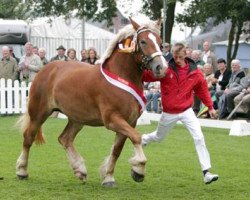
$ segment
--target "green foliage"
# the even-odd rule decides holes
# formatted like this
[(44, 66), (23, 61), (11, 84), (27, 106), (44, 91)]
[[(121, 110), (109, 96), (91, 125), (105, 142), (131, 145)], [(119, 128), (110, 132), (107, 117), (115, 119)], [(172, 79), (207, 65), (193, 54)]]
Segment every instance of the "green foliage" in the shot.
[(95, 0), (63, 0), (65, 1), (57, 0), (52, 1), (50, 0), (34, 0), (32, 5), (34, 9), (32, 13), (34, 17), (53, 16), (59, 16), (61, 15), (66, 17), (77, 17), (81, 18), (86, 17), (87, 19), (91, 19), (100, 21), (107, 20), (108, 24), (110, 25), (112, 21), (112, 17), (114, 17), (117, 10), (116, 7), (116, 1), (110, 0), (101, 0), (103, 1)]
[[(83, 185), (79, 180), (74, 177), (73, 172), (70, 168), (64, 150), (58, 142), (57, 138), (66, 125), (66, 120), (50, 119), (45, 123), (43, 128), (46, 136), (46, 144), (41, 146), (32, 146), (30, 153), (29, 171), (30, 179), (23, 181), (15, 179), (15, 164), (21, 150), (22, 142), (22, 137), (14, 127), (17, 117), (0, 117), (0, 176), (4, 176), (4, 180), (0, 181), (0, 189), (1, 199), (10, 200), (15, 199), (24, 200), (28, 199), (41, 200), (56, 200), (60, 199), (67, 200), (76, 199), (115, 200), (119, 199), (124, 200), (143, 200), (152, 199), (156, 200), (169, 199), (205, 199), (222, 200), (235, 199), (248, 200), (250, 197), (249, 172), (250, 158), (250, 137), (233, 137), (228, 135), (229, 130), (220, 129), (204, 128), (203, 130), (212, 161), (212, 172), (218, 173), (220, 177), (218, 181), (210, 185), (205, 185), (195, 150), (193, 141), (188, 132), (182, 125), (177, 125), (168, 137), (160, 143), (153, 143), (144, 148), (144, 152), (148, 160), (146, 167), (146, 177), (143, 183), (135, 183), (130, 176), (130, 166), (127, 160), (133, 155), (133, 146), (129, 140), (125, 144), (124, 148), (115, 168), (115, 176), (117, 183), (117, 188), (102, 188), (99, 176), (99, 167), (104, 159), (109, 154), (114, 137), (114, 134), (102, 127), (84, 127), (75, 140), (75, 145), (80, 154), (84, 157), (88, 172), (88, 178), (87, 183)], [(157, 123), (151, 125), (136, 127), (142, 133), (146, 133), (152, 131), (156, 128)]]
[(27, 19), (30, 15), (30, 5), (28, 0), (26, 4), (21, 3), (21, 1), (19, 0), (0, 0), (0, 18), (7, 19)]

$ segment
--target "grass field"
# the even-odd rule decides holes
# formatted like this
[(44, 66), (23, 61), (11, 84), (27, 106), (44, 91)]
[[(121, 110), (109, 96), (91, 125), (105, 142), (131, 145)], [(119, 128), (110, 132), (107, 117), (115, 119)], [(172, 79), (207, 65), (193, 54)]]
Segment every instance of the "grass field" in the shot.
[[(130, 166), (127, 160), (132, 156), (133, 148), (130, 141), (127, 141), (122, 153), (117, 163), (115, 174), (117, 184), (117, 188), (105, 188), (101, 186), (99, 175), (99, 167), (104, 159), (109, 153), (114, 137), (113, 133), (103, 128), (99, 128), (85, 127), (77, 137), (75, 143), (78, 150), (85, 159), (88, 172), (88, 179), (86, 184), (82, 184), (74, 175), (68, 163), (65, 152), (56, 139), (66, 124), (66, 120), (50, 119), (46, 122), (43, 128), (46, 136), (46, 144), (42, 146), (38, 146), (34, 145), (31, 149), (29, 167), (29, 179), (22, 181), (18, 180), (15, 175), (15, 166), (16, 160), (20, 153), (22, 142), (22, 137), (14, 127), (17, 117), (0, 117), (0, 176), (4, 176), (4, 180), (0, 181), (0, 199), (9, 200), (19, 199), (17, 200), (29, 199), (36, 200), (41, 199), (45, 200), (56, 199), (60, 200), (93, 199), (103, 200), (118, 199), (138, 200), (142, 199), (146, 200), (171, 199), (213, 199), (226, 200), (232, 199), (239, 200), (250, 199), (250, 137), (233, 137), (228, 135), (229, 130), (213, 129), (209, 128), (203, 129), (212, 162), (212, 172), (218, 173), (220, 177), (218, 181), (210, 185), (203, 184), (203, 177), (197, 157), (192, 139), (185, 128), (179, 125), (174, 129), (167, 139), (160, 143), (151, 144), (145, 148), (145, 154), (148, 159), (146, 167), (146, 177), (143, 183), (135, 183), (130, 176)], [(150, 125), (136, 127), (142, 133), (150, 132), (156, 128), (157, 122)]]

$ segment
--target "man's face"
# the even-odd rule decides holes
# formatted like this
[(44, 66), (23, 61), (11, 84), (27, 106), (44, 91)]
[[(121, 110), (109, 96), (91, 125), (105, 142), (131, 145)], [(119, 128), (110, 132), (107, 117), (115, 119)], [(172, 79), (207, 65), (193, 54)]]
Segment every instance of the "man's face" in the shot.
[(236, 72), (240, 70), (240, 65), (235, 63), (231, 65), (232, 72)]
[(204, 42), (203, 47), (204, 51), (208, 51), (210, 47), (210, 44), (208, 42)]
[(180, 66), (184, 66), (185, 64), (185, 59), (186, 55), (185, 50), (183, 50), (179, 52), (173, 52), (173, 57), (176, 64)]
[(33, 46), (29, 44), (26, 44), (25, 49), (25, 51), (27, 55), (31, 55), (33, 52)]
[(5, 58), (5, 59), (10, 57), (10, 53), (9, 49), (3, 49), (2, 52), (2, 57)]
[(59, 49), (58, 52), (59, 57), (60, 56), (64, 56), (65, 52), (63, 49)]

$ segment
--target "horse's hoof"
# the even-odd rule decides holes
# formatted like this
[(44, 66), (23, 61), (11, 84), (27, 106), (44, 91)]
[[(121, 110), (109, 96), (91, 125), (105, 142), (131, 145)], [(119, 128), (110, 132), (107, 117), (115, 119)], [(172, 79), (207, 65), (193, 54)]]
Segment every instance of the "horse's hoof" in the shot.
[(144, 179), (144, 175), (140, 174), (139, 174), (136, 172), (132, 170), (131, 171), (131, 175), (134, 181), (138, 182), (142, 182)]
[(112, 187), (116, 187), (116, 186), (115, 182), (111, 181), (112, 182), (108, 182), (102, 183), (102, 186), (111, 188)]
[(28, 179), (28, 175), (18, 175), (17, 173), (17, 178), (20, 180), (27, 180)]
[(85, 183), (87, 180), (87, 175), (83, 173), (79, 172), (75, 172), (75, 176), (78, 177), (81, 181)]

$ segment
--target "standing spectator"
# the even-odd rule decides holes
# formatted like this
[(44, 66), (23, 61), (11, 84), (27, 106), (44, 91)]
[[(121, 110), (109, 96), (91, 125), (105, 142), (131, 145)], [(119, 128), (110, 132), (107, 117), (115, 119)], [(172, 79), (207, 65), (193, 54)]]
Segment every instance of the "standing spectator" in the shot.
[[(172, 54), (173, 52), (173, 58), (169, 62), (165, 77), (160, 79), (154, 77), (152, 71), (148, 70), (143, 73), (143, 80), (147, 82), (160, 81), (161, 87), (161, 97), (163, 109), (162, 115), (158, 124), (157, 130), (151, 133), (142, 135), (142, 146), (154, 141), (161, 141), (170, 131), (175, 125), (180, 120), (187, 128), (193, 138), (200, 163), (204, 176), (204, 182), (208, 184), (218, 179), (218, 175), (213, 174), (208, 171), (211, 167), (209, 152), (206, 147), (204, 138), (199, 121), (192, 110), (193, 98), (194, 91), (202, 101), (209, 109), (209, 113), (213, 119), (216, 115), (210, 95), (208, 91), (207, 84), (200, 69), (198, 69), (194, 61), (186, 57), (186, 50), (184, 44), (180, 43), (176, 43), (173, 47)], [(189, 81), (187, 85), (187, 80)]]
[(49, 62), (45, 55), (46, 55), (46, 51), (45, 48), (39, 48), (38, 53), (39, 56), (43, 64), (44, 65), (45, 65)]
[(20, 58), (17, 58), (14, 53), (13, 47), (11, 46), (9, 46), (10, 54), (16, 61), (18, 64), (20, 60)]
[(51, 58), (51, 61), (57, 60), (61, 60), (66, 61), (68, 60), (67, 56), (65, 54), (66, 49), (61, 45), (56, 49), (57, 51), (57, 55)]
[(201, 58), (201, 54), (200, 50), (193, 50), (191, 54), (191, 58), (193, 59), (197, 66), (198, 67), (202, 70), (203, 70), (203, 68), (205, 64), (205, 63)]
[(82, 49), (81, 52), (81, 62), (87, 62), (88, 57), (87, 50), (86, 49)]
[(220, 91), (216, 93), (217, 99), (219, 99), (218, 108), (219, 106), (219, 118), (222, 119), (227, 117), (234, 108), (234, 99), (242, 90), (247, 88), (248, 84), (248, 80), (246, 75), (244, 71), (241, 69), (240, 62), (238, 59), (234, 59), (231, 63), (232, 73), (229, 82), (224, 91)]
[(206, 63), (210, 63), (212, 65), (214, 73), (217, 69), (217, 59), (216, 55), (212, 52), (210, 48), (211, 46), (209, 42), (207, 41), (206, 40), (203, 44), (203, 49), (204, 51), (202, 52), (202, 56), (201, 56), (203, 61)]
[(39, 52), (39, 48), (37, 46), (33, 46), (33, 53), (37, 55), (39, 55), (38, 50)]
[(70, 61), (77, 61), (76, 54), (76, 50), (73, 48), (69, 48), (67, 51), (67, 60)]
[(168, 43), (163, 43), (162, 46), (162, 50), (163, 56), (168, 63), (169, 61), (172, 57), (172, 53), (170, 53), (170, 44)]
[[(148, 93), (146, 95), (147, 103), (148, 101), (146, 108), (148, 112), (152, 111), (156, 113), (159, 113), (160, 112), (159, 107), (159, 103), (158, 101), (161, 95), (160, 92), (160, 83), (158, 80), (157, 82), (153, 82), (148, 84)], [(153, 103), (153, 107), (152, 109), (152, 105)]]
[(35, 76), (41, 69), (43, 65), (39, 56), (33, 53), (33, 47), (32, 43), (28, 42), (25, 45), (25, 55), (20, 58), (19, 66), (20, 76), (20, 80), (22, 81), (31, 82), (34, 80)]
[(88, 56), (89, 56), (87, 60), (88, 63), (94, 65), (97, 60), (98, 60), (98, 56), (96, 50), (93, 48), (89, 48), (88, 51)]
[(0, 62), (0, 78), (9, 79), (13, 80), (13, 81), (17, 79), (18, 78), (17, 76), (18, 66), (16, 60), (11, 56), (10, 51), (8, 46), (3, 46), (2, 49), (2, 58)]

